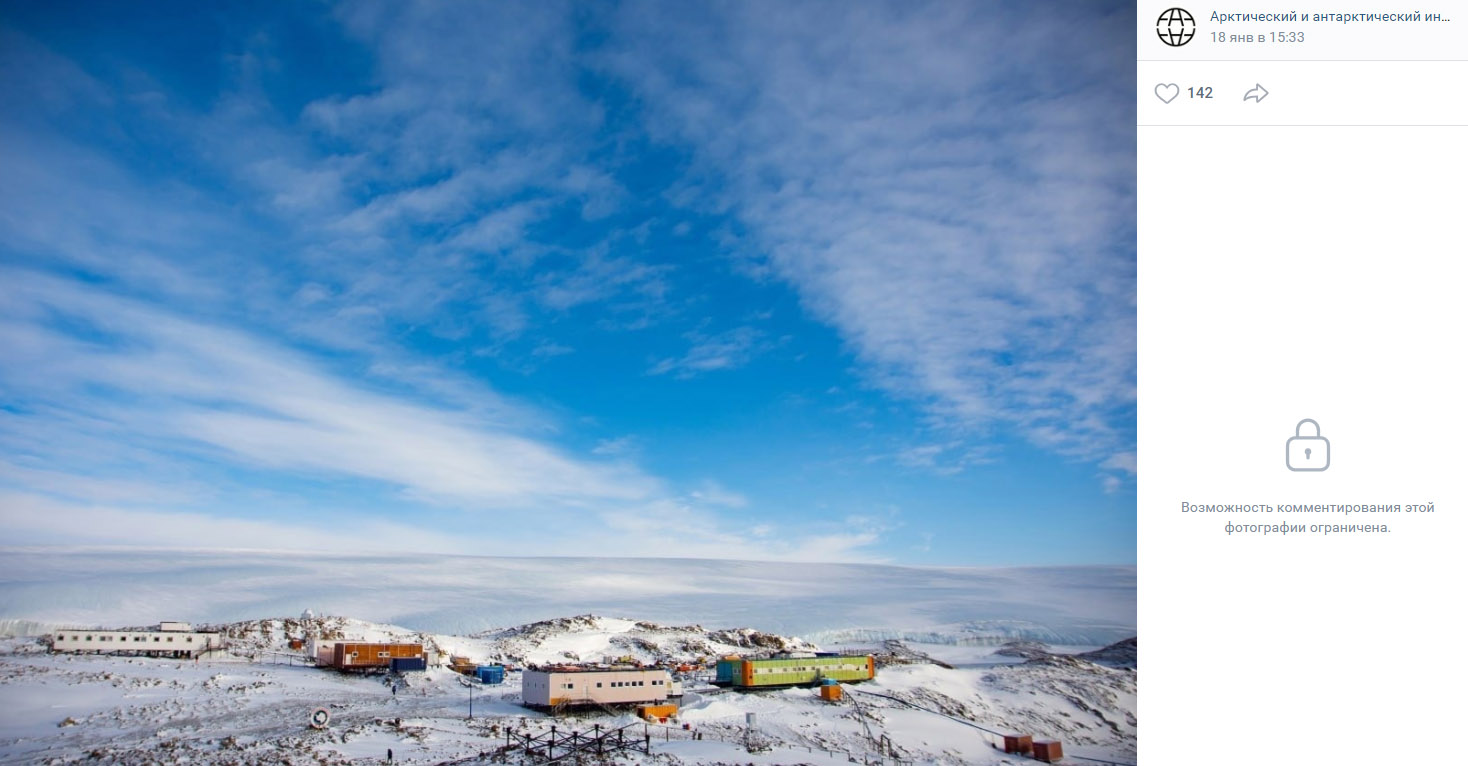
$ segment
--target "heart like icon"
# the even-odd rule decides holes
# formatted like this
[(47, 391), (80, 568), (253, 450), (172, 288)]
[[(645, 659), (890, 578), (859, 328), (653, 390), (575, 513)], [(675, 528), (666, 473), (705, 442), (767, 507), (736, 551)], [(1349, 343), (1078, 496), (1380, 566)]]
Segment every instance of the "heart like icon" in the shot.
[(1178, 85), (1169, 83), (1160, 83), (1155, 86), (1154, 91), (1155, 95), (1165, 104), (1169, 103), (1179, 95), (1180, 89)]

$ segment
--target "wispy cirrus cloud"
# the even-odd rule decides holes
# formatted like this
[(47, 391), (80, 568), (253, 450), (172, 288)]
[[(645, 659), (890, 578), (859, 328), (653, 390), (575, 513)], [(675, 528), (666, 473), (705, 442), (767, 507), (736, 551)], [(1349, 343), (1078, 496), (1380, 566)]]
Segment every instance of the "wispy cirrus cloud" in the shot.
[[(708, 206), (732, 208), (752, 234), (736, 250), (798, 289), (808, 310), (836, 327), (879, 386), (922, 402), (941, 428), (971, 432), (998, 424), (1065, 455), (1101, 462), (1131, 451), (1134, 392), (1133, 122), (1128, 39), (1129, 10), (1120, 8), (1075, 22), (1025, 23), (1019, 5), (882, 3), (844, 14), (825, 4), (716, 6), (717, 22), (634, 2), (621, 15), (626, 42), (606, 51), (606, 65), (632, 85), (670, 141), (683, 142), (701, 160), (698, 172), (723, 180), (724, 188), (694, 196)], [(1058, 49), (1055, 37), (1095, 42)]]
[(743, 326), (710, 335), (698, 330), (684, 335), (692, 344), (682, 356), (664, 358), (656, 362), (647, 372), (651, 375), (673, 374), (677, 378), (688, 379), (704, 373), (737, 368), (744, 365), (756, 355), (771, 345), (760, 330), (749, 326)]
[[(8, 270), (8, 298), (0, 314), (0, 331), (14, 362), (0, 370), (6, 386), (37, 405), (44, 402), (186, 450), (219, 450), (231, 459), (281, 471), (347, 476), (387, 482), (418, 497), (445, 499), (468, 506), (513, 507), (544, 501), (625, 501), (645, 499), (655, 493), (655, 481), (627, 469), (582, 461), (515, 431), (525, 417), (489, 390), (473, 389), (474, 408), (447, 405), (454, 400), (440, 370), (430, 379), (436, 388), (417, 401), (387, 387), (352, 384), (289, 349), (237, 331), (191, 321), (139, 303), (52, 278)], [(413, 378), (396, 374), (391, 382), (412, 384)]]
[[(777, 544), (734, 535), (724, 511), (745, 506), (745, 497), (707, 479), (683, 493), (627, 460), (626, 438), (579, 456), (551, 444), (546, 424), (531, 410), (437, 367), (377, 365), (354, 376), (271, 340), (173, 314), (157, 306), (37, 272), (4, 269), (0, 276), (10, 288), (0, 308), (0, 341), (12, 355), (0, 370), (0, 385), (26, 405), (0, 415), (0, 449), (15, 458), (0, 462), (0, 519), (12, 541), (298, 548), (328, 550), (422, 550), (468, 553), (483, 542), (476, 535), (449, 535), (377, 511), (349, 513), (350, 529), (338, 529), (341, 509), (317, 508), (297, 519), (269, 507), (244, 515), (205, 480), (223, 467), (315, 485), (345, 479), (382, 486), (398, 495), (387, 507), (435, 506), (494, 520), (494, 529), (534, 553), (704, 556), (767, 559), (870, 560), (881, 530), (831, 531), (825, 523), (787, 523)], [(59, 513), (74, 525), (61, 535), (48, 519)], [(542, 535), (545, 523), (563, 530), (551, 540)]]
[[(207, 545), (284, 536), (296, 524), (312, 544), (331, 538), (331, 520), (355, 505), (378, 523), (405, 508), (438, 526), (491, 518), (504, 539), (541, 541), (537, 524), (577, 527), (536, 552), (595, 552), (602, 542), (637, 555), (868, 558), (889, 547), (893, 528), (837, 521), (812, 492), (809, 519), (772, 509), (757, 480), (726, 488), (701, 468), (671, 458), (660, 430), (685, 414), (686, 401), (644, 395), (664, 387), (701, 395), (757, 377), (727, 375), (788, 342), (805, 376), (763, 366), (755, 396), (780, 396), (782, 386), (840, 381), (875, 434), (864, 448), (902, 466), (950, 474), (982, 461), (990, 432), (1004, 427), (1120, 482), (1129, 467), (1131, 264), (1118, 248), (1117, 211), (1130, 203), (1102, 87), (1057, 72), (1102, 70), (1111, 59), (1079, 50), (1052, 66), (1024, 47), (1037, 39), (953, 5), (626, 5), (591, 9), (532, 3), (494, 5), (411, 0), (294, 6), (281, 21), (243, 13), (240, 33), (178, 56), (218, 74), (196, 79), (129, 55), (65, 57), (4, 28), (0, 93), (17, 106), (0, 116), (0, 344), (0, 387), (16, 404), (0, 410), (0, 484), (37, 513), (62, 513), (120, 540), (133, 523), (195, 530)], [(304, 60), (277, 31), (318, 33), (327, 45)], [(912, 434), (912, 407), (891, 407), (884, 393), (919, 402), (932, 427)], [(411, 544), (457, 550), (443, 536), (402, 534)], [(834, 328), (852, 355), (829, 354), (830, 336), (809, 317)], [(700, 466), (730, 464), (714, 447)], [(807, 312), (787, 310), (793, 287)], [(865, 380), (847, 381), (853, 355)]]
[(992, 463), (995, 459), (987, 448), (972, 446), (961, 440), (952, 440), (945, 443), (931, 443), (908, 446), (900, 449), (893, 455), (893, 459), (900, 465), (911, 468), (919, 468), (941, 475), (952, 475), (960, 473), (970, 467)]

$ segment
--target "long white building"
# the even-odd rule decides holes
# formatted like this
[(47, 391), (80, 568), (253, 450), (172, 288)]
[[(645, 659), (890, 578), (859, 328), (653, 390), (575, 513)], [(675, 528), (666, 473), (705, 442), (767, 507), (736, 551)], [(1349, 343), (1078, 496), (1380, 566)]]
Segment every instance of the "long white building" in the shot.
[(164, 622), (155, 629), (146, 631), (130, 630), (62, 629), (52, 635), (52, 650), (57, 652), (98, 653), (127, 653), (157, 656), (191, 657), (224, 647), (219, 633), (194, 631), (188, 623)]
[(661, 702), (668, 698), (673, 682), (665, 669), (563, 669), (525, 670), (522, 676), (522, 701), (528, 706), (544, 708), (600, 704), (607, 705), (620, 705)]

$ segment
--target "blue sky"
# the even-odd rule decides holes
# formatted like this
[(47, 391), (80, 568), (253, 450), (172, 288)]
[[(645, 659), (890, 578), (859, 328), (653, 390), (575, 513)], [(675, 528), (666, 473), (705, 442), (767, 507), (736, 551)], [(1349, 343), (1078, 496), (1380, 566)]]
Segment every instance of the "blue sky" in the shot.
[(220, 4), (6, 4), (0, 15), (0, 536), (12, 544), (89, 544), (862, 561), (962, 565), (1134, 562), (1135, 558), (1135, 192), (1130, 6), (945, 3), (357, 3)]

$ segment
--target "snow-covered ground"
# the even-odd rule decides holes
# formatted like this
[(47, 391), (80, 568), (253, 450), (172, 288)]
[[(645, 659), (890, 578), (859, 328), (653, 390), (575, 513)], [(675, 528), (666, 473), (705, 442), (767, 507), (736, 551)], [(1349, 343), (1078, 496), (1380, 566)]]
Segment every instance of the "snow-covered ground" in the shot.
[[(473, 686), (474, 718), (468, 719), (470, 690), (462, 677), (442, 669), (417, 674), (396, 694), (378, 678), (346, 676), (302, 665), (287, 640), (304, 636), (421, 640), (441, 653), (518, 665), (631, 657), (641, 661), (694, 661), (722, 655), (825, 648), (883, 652), (917, 662), (883, 666), (875, 681), (854, 686), (841, 704), (822, 702), (811, 689), (719, 694), (690, 677), (677, 726), (650, 726), (654, 754), (622, 762), (765, 764), (874, 762), (883, 741), (906, 762), (958, 764), (1034, 763), (997, 752), (990, 729), (1063, 740), (1067, 754), (1136, 761), (1136, 667), (1134, 642), (1083, 658), (1075, 655), (1136, 635), (1134, 567), (976, 569), (658, 559), (536, 559), (414, 556), (314, 556), (294, 553), (0, 548), (0, 637), (0, 721), (0, 763), (378, 764), (391, 747), (398, 763), (436, 764), (495, 750), (510, 732), (578, 731), (641, 724), (628, 715), (596, 715), (556, 721), (519, 707), (519, 674), (500, 687)], [(232, 655), (199, 661), (48, 654), (38, 638), (56, 626), (147, 626), (167, 618), (214, 625), (228, 634)], [(330, 709), (334, 722), (324, 732), (308, 728), (305, 717), (317, 706)], [(755, 753), (746, 746), (745, 713), (756, 713)], [(326, 617), (292, 618), (307, 607)]]
[[(835, 704), (822, 701), (808, 688), (742, 693), (690, 686), (676, 723), (646, 726), (629, 715), (597, 713), (556, 720), (519, 707), (519, 673), (500, 686), (480, 686), (444, 669), (408, 674), (408, 685), (395, 693), (382, 677), (341, 675), (283, 656), (288, 638), (325, 632), (355, 638), (416, 638), (483, 658), (516, 654), (530, 661), (554, 660), (569, 652), (593, 656), (626, 648), (628, 636), (640, 638), (652, 657), (676, 659), (732, 646), (719, 637), (798, 647), (799, 640), (752, 631), (711, 631), (583, 615), (478, 637), (454, 637), (336, 617), (247, 621), (225, 627), (240, 655), (197, 661), (48, 653), (37, 638), (9, 638), (0, 645), (0, 752), (0, 763), (380, 764), (390, 747), (398, 763), (435, 764), (492, 752), (506, 742), (506, 732), (544, 733), (556, 725), (561, 735), (633, 724), (631, 735), (651, 735), (653, 756), (628, 756), (619, 762), (780, 764), (860, 762), (884, 749), (912, 763), (1013, 764), (1025, 762), (994, 749), (997, 737), (961, 721), (993, 731), (1014, 731), (1063, 740), (1069, 753), (1134, 763), (1136, 744), (1136, 670), (1108, 668), (1066, 655), (1043, 655), (1035, 660), (950, 668), (924, 663), (885, 665), (873, 682), (847, 686), (847, 700)], [(307, 716), (318, 706), (332, 711), (332, 724), (320, 732), (307, 727)], [(745, 725), (747, 712), (756, 714), (750, 753)]]

